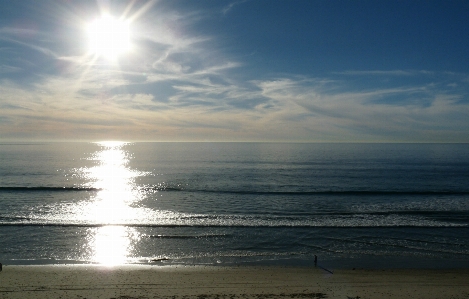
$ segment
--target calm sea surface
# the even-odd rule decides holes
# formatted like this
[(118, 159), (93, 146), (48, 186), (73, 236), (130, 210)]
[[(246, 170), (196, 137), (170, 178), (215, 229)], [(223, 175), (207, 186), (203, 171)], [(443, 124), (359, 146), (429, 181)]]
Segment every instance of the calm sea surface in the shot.
[(0, 263), (12, 264), (95, 263), (105, 264), (146, 263), (158, 265), (179, 264), (199, 264), (222, 265), (257, 264), (311, 265), (315, 255), (319, 256), (319, 264), (329, 269), (349, 267), (469, 267), (469, 144), (291, 144), (269, 143), (138, 143), (104, 142), (100, 143), (0, 143)]

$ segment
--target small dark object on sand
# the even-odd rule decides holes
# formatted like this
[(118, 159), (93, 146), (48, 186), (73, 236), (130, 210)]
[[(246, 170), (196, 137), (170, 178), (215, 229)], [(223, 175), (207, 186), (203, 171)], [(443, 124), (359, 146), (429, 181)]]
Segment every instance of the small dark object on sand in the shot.
[(0, 263), (0, 271), (2, 271), (2, 263)]
[(317, 257), (318, 256), (314, 255), (314, 262), (315, 268), (317, 265)]

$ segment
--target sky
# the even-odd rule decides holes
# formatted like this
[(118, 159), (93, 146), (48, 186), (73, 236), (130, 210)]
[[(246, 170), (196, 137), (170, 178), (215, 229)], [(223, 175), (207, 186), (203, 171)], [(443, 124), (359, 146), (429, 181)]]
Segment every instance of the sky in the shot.
[[(23, 1), (0, 1), (0, 140), (52, 141), (71, 140), (89, 141), (108, 140), (143, 141), (244, 141), (287, 142), (469, 142), (469, 1), (357, 0), (162, 0), (158, 1), (66, 0)], [(102, 20), (112, 20), (107, 27), (98, 26)]]

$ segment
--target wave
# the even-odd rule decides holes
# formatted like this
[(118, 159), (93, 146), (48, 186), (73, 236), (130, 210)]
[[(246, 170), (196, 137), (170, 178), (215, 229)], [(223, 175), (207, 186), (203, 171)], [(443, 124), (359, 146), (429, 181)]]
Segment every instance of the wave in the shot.
[(38, 191), (43, 192), (47, 191), (54, 192), (65, 192), (86, 191), (99, 191), (103, 190), (99, 188), (85, 187), (58, 187), (36, 186), (28, 187), (24, 186), (18, 186), (14, 187), (0, 187), (0, 192), (34, 192)]
[(161, 239), (192, 239), (211, 238), (215, 238), (226, 237), (229, 235), (225, 234), (208, 234), (206, 235), (148, 235), (146, 236), (150, 238)]
[[(86, 214), (56, 210), (44, 213), (11, 213), (0, 215), (0, 225), (40, 225), (63, 226), (89, 226), (93, 227), (113, 225), (153, 227), (268, 227), (339, 227), (343, 228), (348, 227), (469, 227), (469, 210), (428, 210), (424, 208), (400, 209), (381, 209), (365, 211), (314, 211), (307, 213), (240, 213), (218, 213), (214, 214), (198, 213), (187, 213), (161, 210), (139, 214), (127, 214), (114, 218), (96, 218), (96, 214)], [(153, 238), (166, 238), (158, 235)]]
[[(453, 229), (462, 228), (467, 229), (468, 224), (458, 223), (446, 223), (424, 222), (414, 223), (410, 222), (404, 223), (318, 223), (302, 223), (298, 224), (278, 223), (235, 223), (231, 224), (215, 223), (125, 223), (67, 223), (40, 221), (30, 221), (26, 222), (4, 222), (0, 223), (0, 227), (56, 227), (97, 228), (111, 226), (142, 228), (222, 228), (226, 229), (247, 228), (284, 228), (293, 229), (316, 228), (334, 228), (343, 229), (366, 228), (416, 228), (429, 229), (442, 228)], [(195, 238), (218, 237), (216, 236), (183, 236), (149, 235), (148, 238), (173, 239), (179, 238), (182, 239)]]
[(344, 190), (312, 191), (267, 191), (245, 190), (216, 190), (194, 189), (179, 187), (154, 186), (154, 187), (145, 188), (153, 191), (174, 192), (204, 193), (228, 194), (251, 195), (289, 195), (300, 196), (323, 195), (341, 196), (345, 195), (350, 196), (377, 196), (384, 195), (382, 196), (390, 195), (397, 196), (402, 195), (406, 196), (413, 195), (469, 195), (469, 191), (464, 191), (442, 190), (444, 191), (437, 190), (433, 191), (407, 190), (354, 190)]
[[(245, 195), (286, 196), (315, 196), (319, 195), (330, 196), (424, 196), (455, 195), (459, 196), (464, 195), (469, 195), (469, 191), (445, 190), (436, 190), (432, 191), (418, 190), (329, 190), (307, 191), (273, 191), (251, 190), (228, 190), (194, 189), (187, 188), (176, 186), (158, 186), (142, 187), (143, 190), (166, 192), (178, 192), (201, 193), (226, 194)], [(87, 191), (91, 192), (102, 191), (103, 188), (70, 186), (0, 186), (0, 192), (35, 192), (39, 191), (46, 192), (70, 192)]]

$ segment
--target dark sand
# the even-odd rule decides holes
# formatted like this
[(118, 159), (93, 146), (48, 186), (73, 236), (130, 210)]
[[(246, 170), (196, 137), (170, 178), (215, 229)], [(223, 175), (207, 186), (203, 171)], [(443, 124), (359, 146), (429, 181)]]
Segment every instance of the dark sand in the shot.
[(172, 266), (165, 267), (155, 266), (126, 265), (111, 267), (88, 265), (49, 265), (45, 266), (4, 266), (0, 276), (0, 298), (110, 298), (129, 299), (160, 298), (177, 299), (181, 298), (218, 299), (254, 298), (259, 299), (282, 298), (364, 298), (469, 298), (469, 270), (391, 270), (336, 270), (333, 275), (319, 268), (248, 267), (234, 267)]

